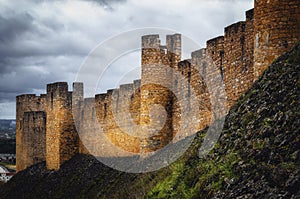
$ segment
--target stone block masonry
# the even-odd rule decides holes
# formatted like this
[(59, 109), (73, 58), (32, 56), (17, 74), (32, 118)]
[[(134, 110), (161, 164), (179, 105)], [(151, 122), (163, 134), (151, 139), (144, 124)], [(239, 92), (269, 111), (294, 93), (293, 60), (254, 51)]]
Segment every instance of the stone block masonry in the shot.
[[(46, 160), (46, 113), (43, 111), (34, 111), (32, 112), (24, 112), (24, 116), (21, 125), (22, 135), (22, 140), (21, 140), (23, 147), (22, 155), (24, 168), (28, 165), (32, 165)], [(19, 168), (17, 169), (21, 169), (23, 168)]]
[[(24, 95), (20, 95), (16, 97), (16, 108), (17, 106), (16, 113), (16, 158), (17, 156), (16, 163), (16, 169), (17, 171), (22, 170), (26, 168), (32, 164), (28, 164), (28, 162), (33, 162), (33, 160), (29, 161), (28, 158), (30, 158), (34, 159), (36, 157), (30, 157), (26, 155), (27, 153), (26, 151), (30, 150), (31, 144), (34, 139), (29, 139), (26, 141), (24, 141), (27, 133), (24, 131), (28, 129), (27, 128), (23, 128), (24, 122), (23, 120), (26, 118), (27, 120), (25, 121), (29, 121), (27, 116), (24, 118), (24, 114), (25, 112), (30, 113), (28, 112), (44, 111), (45, 113), (46, 95), (37, 96), (33, 94), (28, 94)], [(40, 123), (40, 127), (46, 129), (46, 125), (42, 127), (43, 123)], [(44, 132), (36, 132), (35, 136), (42, 136), (38, 134)], [(31, 124), (30, 126), (28, 122), (25, 123), (28, 123), (27, 127), (31, 129)], [(44, 150), (41, 147), (40, 151)]]
[[(16, 96), (16, 140), (17, 170), (19, 171), (31, 165), (46, 160), (47, 169), (59, 169), (60, 165), (77, 153), (91, 153), (107, 157), (116, 156), (115, 151), (107, 150), (104, 146), (98, 146), (100, 130), (101, 125), (105, 137), (111, 144), (133, 154), (141, 154), (155, 151), (172, 142), (176, 142), (191, 134), (208, 126), (218, 116), (214, 110), (224, 114), (235, 102), (242, 95), (251, 87), (253, 83), (276, 58), (288, 50), (300, 40), (300, 0), (275, 0), (269, 1), (255, 0), (255, 8), (246, 12), (246, 20), (238, 22), (228, 26), (224, 29), (224, 35), (208, 40), (205, 49), (197, 50), (191, 53), (191, 59), (181, 60), (181, 34), (167, 35), (165, 45), (160, 43), (159, 35), (146, 35), (142, 37), (141, 44), (142, 48), (141, 61), (141, 80), (136, 80), (130, 84), (126, 84), (102, 94), (98, 94), (93, 98), (84, 98), (83, 83), (77, 82), (73, 84), (73, 92), (68, 91), (68, 85), (64, 82), (51, 83), (47, 85), (47, 93), (39, 96), (29, 94)], [(181, 121), (187, 119), (182, 114), (184, 109), (194, 118), (188, 118), (188, 123), (196, 122), (194, 127), (184, 126), (185, 133), (178, 135), (185, 124)], [(228, 100), (224, 109), (220, 102), (224, 99)], [(223, 97), (220, 91), (223, 85), (226, 93)], [(212, 59), (214, 64), (202, 60)], [(80, 140), (76, 127), (79, 131), (81, 140)], [(217, 100), (213, 96), (219, 96)], [(178, 79), (178, 74), (182, 77)]]
[(282, 54), (287, 51), (291, 49), (300, 38), (300, 0), (255, 0), (254, 7), (255, 5), (254, 16), (254, 34), (255, 38), (254, 55), (254, 76), (256, 80), (272, 62)]
[(246, 12), (246, 21), (237, 22), (225, 28), (225, 36), (221, 36), (207, 41), (207, 52), (210, 57), (214, 60), (215, 64), (219, 71), (223, 80), (225, 86), (225, 90), (227, 95), (227, 108), (231, 107), (238, 98), (246, 91), (250, 88), (254, 80), (253, 75), (253, 9)]
[(69, 159), (78, 152), (79, 142), (78, 136), (75, 125), (72, 113), (72, 93), (68, 91), (68, 84), (65, 82), (56, 82), (58, 83), (48, 84), (47, 86), (46, 109), (47, 117), (46, 140), (46, 161), (48, 169), (53, 169), (57, 170), (63, 162)]
[[(173, 135), (172, 124), (172, 102), (175, 101), (171, 91), (173, 84), (172, 72), (169, 68), (176, 68), (181, 58), (181, 35), (177, 34), (172, 35), (167, 35), (166, 42), (166, 46), (162, 46), (159, 39), (159, 35), (148, 35), (142, 37), (142, 59), (141, 92), (140, 123), (144, 134), (148, 134), (149, 138), (141, 140), (141, 148), (142, 152), (151, 152), (163, 147), (171, 140)], [(160, 108), (152, 106), (156, 104), (160, 104)], [(165, 115), (164, 108), (166, 112), (165, 118), (159, 118)], [(150, 115), (153, 115), (152, 119)]]

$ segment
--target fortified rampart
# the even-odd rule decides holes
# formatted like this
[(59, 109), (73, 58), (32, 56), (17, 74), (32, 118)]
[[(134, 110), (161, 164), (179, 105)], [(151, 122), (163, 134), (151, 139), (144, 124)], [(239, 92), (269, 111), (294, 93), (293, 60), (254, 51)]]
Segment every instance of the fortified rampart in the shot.
[[(25, 169), (28, 165), (32, 165), (34, 162), (35, 156), (29, 156), (28, 150), (29, 152), (31, 147), (33, 139), (41, 140), (39, 139), (45, 139), (41, 142), (46, 143), (45, 137), (46, 135), (46, 131), (37, 132), (33, 133), (27, 128), (33, 129), (36, 123), (32, 121), (29, 125), (29, 118), (35, 116), (28, 113), (33, 112), (38, 112), (40, 111), (45, 112), (46, 95), (37, 96), (33, 94), (27, 94), (25, 95), (21, 95), (16, 97), (16, 128), (16, 154), (17, 158), (16, 167), (17, 171)], [(40, 146), (41, 148), (37, 151), (44, 155), (45, 146)], [(40, 123), (40, 129), (46, 129), (46, 125), (43, 126), (44, 123)], [(45, 159), (45, 155), (42, 160), (43, 162)], [(26, 123), (26, 126), (23, 125)], [(30, 134), (27, 133), (30, 131)]]
[(280, 55), (287, 51), (299, 40), (300, 36), (300, 9), (299, 11), (300, 4), (300, 0), (255, 0), (254, 29), (255, 38), (254, 59), (254, 75), (257, 79), (269, 65)]
[(65, 161), (69, 159), (78, 152), (79, 141), (72, 113), (72, 93), (68, 91), (68, 87), (67, 83), (63, 82), (56, 82), (58, 83), (48, 84), (47, 86), (46, 109), (47, 120), (46, 133), (46, 161), (48, 169), (57, 169)]
[[(59, 169), (60, 165), (77, 153), (87, 153), (91, 152), (109, 157), (115, 155), (114, 151), (105, 150), (104, 143), (102, 147), (96, 144), (99, 140), (99, 127), (101, 127), (108, 141), (114, 145), (133, 154), (151, 152), (161, 148), (171, 142), (175, 142), (209, 125), (217, 116), (213, 110), (217, 110), (223, 114), (232, 106), (237, 99), (251, 87), (254, 82), (274, 59), (290, 49), (300, 38), (300, 2), (296, 0), (280, 0), (269, 1), (255, 0), (255, 8), (246, 12), (246, 20), (232, 24), (224, 29), (224, 35), (209, 40), (205, 49), (201, 49), (191, 53), (191, 59), (181, 60), (181, 34), (167, 35), (165, 46), (160, 43), (159, 35), (146, 35), (142, 37), (141, 80), (136, 80), (131, 84), (126, 84), (102, 94), (98, 94), (93, 98), (84, 98), (83, 84), (78, 82), (73, 84), (73, 92), (68, 91), (68, 85), (64, 82), (59, 82), (47, 85), (47, 94), (39, 96), (33, 95), (21, 95), (16, 97), (17, 109), (16, 117), (17, 167), (18, 171), (38, 162), (46, 160), (48, 169)], [(222, 99), (226, 100), (225, 108), (221, 106)], [(184, 112), (194, 116), (188, 119)], [(223, 85), (226, 95), (221, 93)], [(218, 99), (211, 99), (218, 95)]]
[[(141, 92), (140, 125), (141, 125), (145, 134), (151, 134), (152, 136), (141, 141), (141, 148), (142, 152), (147, 152), (156, 150), (166, 145), (170, 140), (171, 142), (173, 136), (172, 123), (172, 107), (174, 99), (173, 93), (171, 92), (173, 84), (172, 72), (168, 68), (175, 68), (181, 59), (181, 34), (175, 34), (173, 35), (167, 35), (166, 42), (166, 46), (161, 45), (159, 35), (148, 35), (142, 37), (142, 56)], [(166, 115), (162, 114), (164, 110), (158, 108), (150, 110), (150, 107), (155, 104), (161, 106), (166, 110)], [(164, 119), (160, 118), (164, 116)]]
[(42, 161), (45, 161), (46, 157), (46, 115), (44, 111), (33, 111), (31, 112), (24, 112), (24, 116), (21, 124), (21, 128), (23, 133), (22, 140), (23, 152), (22, 150), (23, 160), (23, 165), (18, 165), (22, 167), (17, 169), (21, 169), (26, 167), (26, 165), (32, 165), (38, 163)]

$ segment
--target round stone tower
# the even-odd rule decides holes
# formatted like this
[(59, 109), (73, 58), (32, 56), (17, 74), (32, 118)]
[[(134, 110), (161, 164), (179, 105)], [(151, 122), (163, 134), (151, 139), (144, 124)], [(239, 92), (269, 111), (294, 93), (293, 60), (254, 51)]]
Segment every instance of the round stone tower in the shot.
[(254, 56), (254, 80), (256, 80), (272, 62), (282, 54), (286, 52), (292, 48), (297, 42), (300, 38), (300, 0), (255, 0), (254, 11), (254, 33), (255, 37)]
[(171, 141), (173, 133), (172, 126), (172, 100), (174, 97), (171, 90), (173, 81), (172, 76), (172, 68), (176, 68), (181, 58), (181, 34), (175, 34), (173, 35), (168, 35), (166, 39), (166, 45), (164, 46), (160, 44), (159, 35), (146, 35), (142, 37), (142, 62), (141, 95), (140, 124), (142, 128), (142, 134), (140, 150), (143, 153), (154, 151), (163, 147)]

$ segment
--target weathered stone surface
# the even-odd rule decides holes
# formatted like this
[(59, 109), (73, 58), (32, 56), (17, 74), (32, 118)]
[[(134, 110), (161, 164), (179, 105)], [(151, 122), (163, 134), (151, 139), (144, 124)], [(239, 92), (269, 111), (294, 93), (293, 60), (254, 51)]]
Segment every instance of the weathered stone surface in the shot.
[[(24, 154), (25, 155), (27, 150), (30, 150), (31, 144), (32, 141), (28, 140), (28, 143), (24, 143), (25, 132), (23, 132), (24, 128), (22, 128), (23, 121), (25, 112), (38, 111), (45, 111), (45, 107), (46, 95), (37, 96), (33, 94), (27, 94), (25, 95), (21, 95), (16, 97), (16, 170), (18, 171), (22, 170), (31, 165), (32, 164), (27, 164), (26, 162), (30, 161), (26, 159), (31, 158), (33, 163), (33, 157), (28, 157), (28, 155), (25, 159)], [(46, 128), (46, 126), (41, 125), (44, 123), (39, 123), (41, 124), (40, 128)], [(29, 129), (33, 126), (29, 125), (28, 127)]]
[(78, 149), (79, 143), (78, 136), (75, 125), (72, 113), (72, 93), (68, 91), (68, 84), (65, 82), (56, 82), (58, 83), (48, 84), (47, 87), (46, 110), (47, 115), (46, 142), (46, 160), (48, 169), (53, 169), (57, 170), (63, 162), (69, 159), (74, 155), (78, 153)]
[(227, 108), (230, 108), (242, 94), (250, 88), (253, 83), (253, 13), (253, 9), (246, 12), (246, 21), (238, 22), (229, 26), (225, 28), (225, 36), (221, 36), (207, 41), (207, 54), (213, 59), (225, 86), (225, 89), (227, 97)]
[(292, 48), (300, 38), (300, 0), (275, 0), (269, 1), (259, 0), (255, 0), (254, 25), (255, 44), (254, 51), (254, 75), (255, 79), (262, 75), (263, 71), (277, 58), (282, 54)]
[[(24, 169), (30, 166), (35, 164), (46, 160), (46, 113), (43, 111), (32, 111), (30, 112), (24, 112), (23, 119), (21, 123), (22, 141), (22, 146), (23, 150), (22, 152), (23, 164), (24, 168), (22, 168), (18, 167), (19, 170)], [(18, 166), (22, 166), (22, 163), (21, 165)]]

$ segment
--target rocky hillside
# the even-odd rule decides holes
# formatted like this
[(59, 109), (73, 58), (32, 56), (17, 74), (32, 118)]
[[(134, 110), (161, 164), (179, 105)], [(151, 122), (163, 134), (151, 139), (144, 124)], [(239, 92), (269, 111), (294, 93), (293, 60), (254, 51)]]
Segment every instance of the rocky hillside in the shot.
[(37, 164), (19, 173), (8, 183), (0, 186), (0, 198), (300, 198), (300, 108), (300, 45), (297, 45), (292, 51), (280, 57), (253, 86), (232, 108), (226, 118), (225, 125), (218, 143), (210, 154), (204, 158), (198, 158), (198, 150), (206, 130), (199, 132), (189, 150), (178, 160), (168, 167), (155, 172), (144, 174), (129, 174), (116, 171), (105, 166), (91, 156), (83, 155), (77, 155), (63, 165), (59, 171), (46, 171), (44, 163)]

